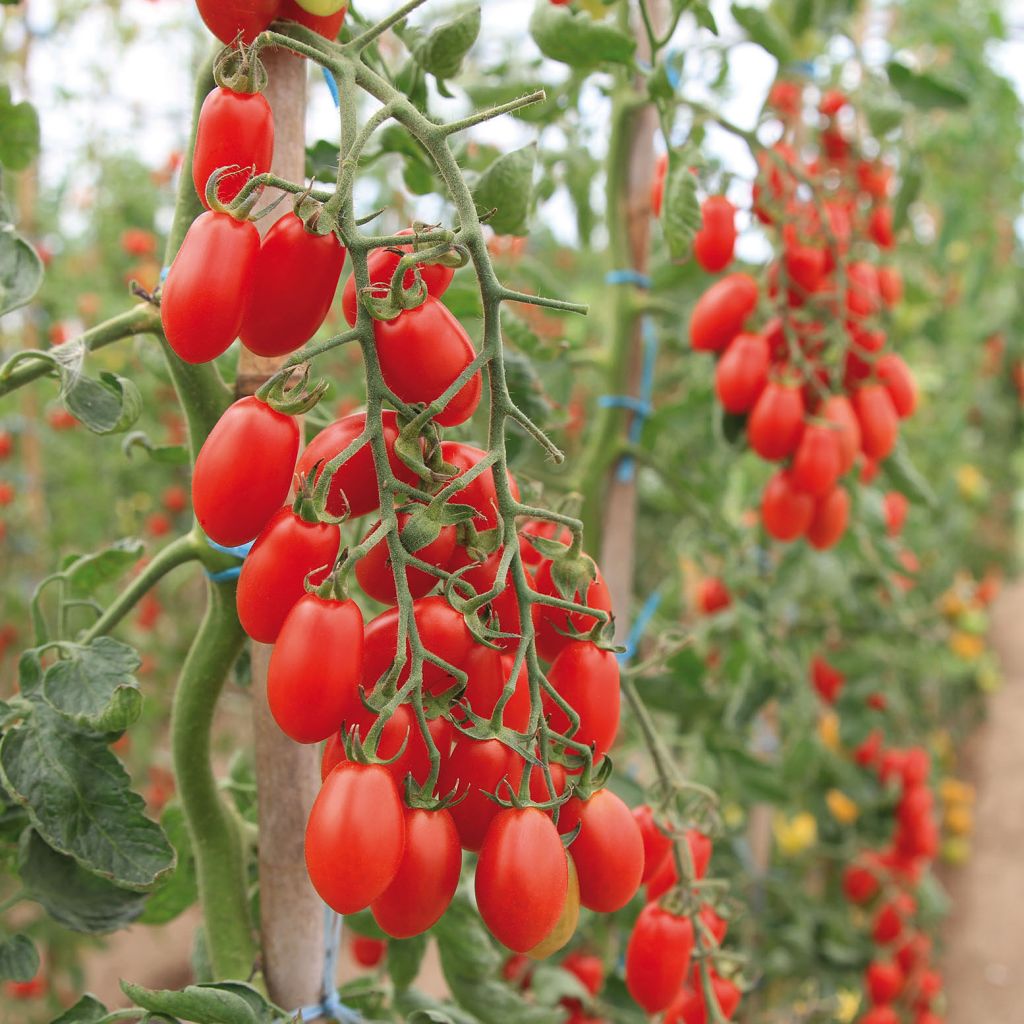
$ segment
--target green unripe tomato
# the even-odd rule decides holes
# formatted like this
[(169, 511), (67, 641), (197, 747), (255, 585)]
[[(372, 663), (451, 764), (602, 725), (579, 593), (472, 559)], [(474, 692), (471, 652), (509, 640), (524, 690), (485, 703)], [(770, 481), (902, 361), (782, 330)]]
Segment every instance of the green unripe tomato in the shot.
[(333, 15), (347, 5), (348, 0), (296, 0), (297, 4), (309, 13), (319, 17), (327, 17)]

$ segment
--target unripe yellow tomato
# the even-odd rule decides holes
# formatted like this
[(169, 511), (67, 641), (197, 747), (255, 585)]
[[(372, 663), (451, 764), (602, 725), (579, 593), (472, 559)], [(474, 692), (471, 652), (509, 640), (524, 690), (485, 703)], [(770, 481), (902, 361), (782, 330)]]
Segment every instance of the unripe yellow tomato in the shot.
[(571, 939), (577, 926), (580, 912), (580, 891), (577, 871), (572, 856), (567, 854), (568, 872), (568, 887), (565, 904), (561, 915), (551, 932), (536, 946), (525, 954), (532, 959), (542, 960), (564, 947)]
[(334, 14), (347, 5), (348, 0), (296, 0), (297, 4), (309, 13), (319, 17), (326, 17)]
[(830, 789), (826, 796), (826, 802), (832, 816), (838, 823), (846, 825), (851, 824), (856, 821), (859, 815), (858, 805), (848, 796), (838, 789)]

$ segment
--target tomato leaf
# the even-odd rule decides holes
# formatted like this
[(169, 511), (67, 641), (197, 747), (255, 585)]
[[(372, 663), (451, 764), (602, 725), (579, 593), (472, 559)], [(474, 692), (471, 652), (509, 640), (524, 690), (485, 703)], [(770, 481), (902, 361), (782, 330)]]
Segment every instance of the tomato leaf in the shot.
[(101, 1002), (91, 995), (86, 994), (71, 1007), (54, 1019), (50, 1024), (99, 1024), (108, 1014), (108, 1010)]
[(43, 277), (43, 264), (35, 249), (15, 231), (10, 223), (0, 223), (0, 316), (20, 307), (31, 301), (41, 285)]
[(460, 72), (463, 61), (478, 37), (481, 21), (481, 10), (479, 6), (474, 6), (459, 15), (451, 21), (437, 27), (415, 48), (413, 55), (417, 64), (440, 81), (454, 77)]
[(387, 962), (388, 972), (396, 989), (402, 990), (410, 987), (418, 974), (428, 943), (428, 936), (424, 933), (405, 940), (392, 940), (388, 942)]
[(161, 826), (176, 851), (176, 864), (174, 869), (148, 897), (140, 922), (149, 925), (164, 924), (174, 919), (198, 900), (198, 893), (194, 853), (183, 810), (179, 804), (173, 803), (166, 807), (161, 818)]
[(189, 455), (187, 449), (182, 445), (155, 445), (143, 431), (133, 431), (127, 435), (122, 443), (122, 452), (130, 458), (134, 448), (142, 448), (154, 462), (164, 465), (187, 465), (189, 461)]
[(144, 543), (136, 538), (124, 538), (107, 548), (90, 554), (70, 557), (64, 560), (61, 568), (76, 597), (95, 593), (99, 587), (117, 580), (142, 557), (144, 550)]
[(900, 443), (891, 455), (880, 464), (885, 475), (895, 488), (903, 493), (916, 504), (922, 504), (933, 510), (938, 509), (938, 499), (933, 489), (910, 458), (904, 444)]
[(890, 82), (904, 100), (921, 109), (950, 109), (968, 106), (969, 96), (967, 92), (948, 80), (930, 71), (917, 71), (898, 61), (893, 60), (885, 66)]
[(63, 382), (63, 401), (68, 410), (92, 432), (101, 435), (123, 432), (129, 429), (138, 419), (143, 407), (142, 398), (137, 388), (130, 380), (108, 371), (102, 371), (98, 380), (83, 376), (65, 375)]
[(23, 934), (17, 934), (0, 940), (0, 980), (22, 982), (31, 980), (39, 970), (40, 962), (38, 952), (30, 938)]
[(681, 261), (689, 258), (694, 238), (702, 223), (700, 204), (697, 197), (697, 176), (690, 172), (689, 162), (683, 154), (675, 152), (671, 154), (666, 182), (662, 214), (662, 221), (666, 240), (672, 261)]
[(529, 30), (538, 47), (545, 56), (577, 68), (592, 68), (604, 63), (631, 64), (637, 43), (634, 39), (610, 25), (594, 21), (587, 13), (573, 10), (567, 6), (554, 5), (547, 0), (539, 0), (529, 23)]
[(792, 43), (786, 30), (770, 12), (733, 3), (731, 7), (732, 16), (744, 30), (752, 42), (757, 44), (781, 62), (788, 62), (792, 57)]
[(899, 232), (906, 224), (908, 219), (910, 207), (920, 192), (923, 182), (923, 170), (921, 160), (917, 153), (912, 153), (908, 159), (904, 168), (900, 187), (893, 205), (893, 230)]
[(533, 199), (533, 177), (537, 154), (535, 145), (531, 145), (500, 156), (480, 175), (473, 192), (477, 210), (482, 215), (493, 209), (495, 213), (488, 222), (498, 235), (522, 235), (527, 233), (527, 222)]
[(122, 980), (121, 990), (139, 1006), (153, 1013), (170, 1015), (195, 1024), (270, 1024), (284, 1015), (284, 1011), (273, 1005), (254, 988), (246, 983), (230, 981), (207, 984), (191, 985), (182, 990), (152, 990)]
[(0, 164), (14, 171), (21, 171), (28, 167), (38, 154), (40, 147), (40, 131), (38, 114), (32, 104), (26, 101), (13, 104), (10, 89), (7, 85), (0, 85)]

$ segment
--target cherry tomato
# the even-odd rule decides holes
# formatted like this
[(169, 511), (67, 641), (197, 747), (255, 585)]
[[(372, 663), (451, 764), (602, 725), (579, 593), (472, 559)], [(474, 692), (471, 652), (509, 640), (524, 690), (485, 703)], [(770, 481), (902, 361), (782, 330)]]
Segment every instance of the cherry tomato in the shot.
[(847, 268), (848, 287), (846, 301), (848, 312), (855, 317), (868, 317), (876, 315), (879, 311), (881, 298), (877, 273), (874, 267), (864, 262), (853, 262)]
[[(474, 517), (473, 525), (479, 532), (495, 528), (498, 522), (498, 504), (493, 467), (478, 475), (466, 486), (454, 494), (451, 503), (469, 505), (476, 509), (478, 514)], [(446, 441), (441, 444), (441, 455), (444, 461), (457, 469), (456, 476), (460, 476), (475, 466), (487, 453), (474, 446), (460, 442)], [(519, 501), (520, 491), (510, 471), (507, 475), (509, 488), (514, 499)]]
[(390, 774), (381, 765), (364, 765), (347, 762), (339, 765), (328, 776), (310, 811), (305, 837), (305, 859), (311, 882), (322, 899), (337, 913), (350, 914), (364, 909), (385, 892), (395, 878), (401, 863), (405, 845), (405, 818), (399, 790)]
[(281, 19), (296, 21), (317, 32), (325, 38), (332, 40), (337, 39), (347, 10), (347, 5), (343, 5), (335, 12), (328, 14), (319, 14), (306, 10), (295, 0), (280, 0), (280, 11), (276, 16)]
[(0, 459), (6, 459), (12, 454), (14, 445), (13, 437), (9, 432), (0, 430)]
[[(620, 714), (620, 674), (618, 661), (614, 653), (600, 648), (591, 641), (569, 641), (563, 647), (548, 672), (549, 682), (564, 700), (575, 710), (579, 717), (579, 728), (572, 737), (574, 741), (593, 746), (595, 760), (600, 759), (611, 748), (618, 730)], [(544, 697), (551, 730), (567, 734), (570, 724), (567, 714), (550, 698)]]
[(804, 429), (804, 401), (801, 389), (778, 381), (769, 381), (754, 406), (747, 423), (748, 440), (754, 451), (764, 459), (770, 461), (782, 460), (793, 454), (800, 442)]
[(4, 992), (9, 998), (21, 1001), (35, 999), (45, 995), (49, 987), (48, 979), (41, 972), (28, 981), (8, 981), (4, 983)]
[(277, 15), (280, 0), (197, 0), (197, 7), (204, 22), (212, 33), (225, 45), (230, 45), (241, 30), (243, 42), (250, 44), (259, 33), (264, 30)]
[[(708, 1018), (701, 977), (696, 973), (700, 969), (695, 967), (694, 972), (693, 985), (685, 987), (666, 1012), (663, 1024), (707, 1024)], [(741, 1000), (741, 994), (736, 985), (711, 971), (711, 984), (715, 999), (725, 1019), (731, 1020)]]
[(360, 966), (370, 969), (377, 967), (385, 957), (387, 950), (387, 941), (358, 935), (353, 938), (352, 949), (354, 959)]
[(777, 471), (766, 486), (763, 494), (761, 512), (762, 522), (769, 535), (780, 541), (792, 541), (803, 535), (810, 527), (815, 514), (815, 504), (812, 497), (794, 487), (787, 470)]
[(313, 577), (313, 582), (321, 581), (333, 565), (338, 554), (340, 537), (338, 528), (335, 524), (305, 522), (289, 506), (276, 513), (259, 536), (243, 564), (237, 590), (237, 608), (241, 624), (251, 638), (262, 643), (274, 643), (289, 612), (306, 592), (304, 579), (316, 570), (323, 570)]
[(297, 349), (314, 336), (324, 321), (332, 304), (346, 255), (335, 234), (316, 235), (307, 231), (300, 217), (290, 212), (276, 221), (264, 237), (255, 263), (253, 287), (240, 330), (241, 342), (251, 351), (260, 356), (282, 356)]
[(822, 550), (830, 548), (838, 542), (846, 531), (849, 515), (850, 500), (848, 492), (840, 486), (836, 486), (828, 495), (817, 501), (811, 522), (806, 531), (808, 541), (815, 549)]
[[(680, 882), (674, 856), (670, 854), (663, 859), (646, 885), (646, 897), (649, 902), (656, 900)], [(706, 874), (712, 853), (711, 839), (692, 829), (687, 831), (686, 836), (694, 866), (695, 879), (702, 879)]]
[(872, 932), (872, 936), (875, 942), (881, 945), (885, 945), (894, 941), (901, 936), (903, 929), (903, 918), (899, 909), (891, 902), (887, 902), (880, 907), (874, 919)]
[(737, 234), (735, 223), (735, 207), (725, 196), (711, 196), (701, 205), (702, 225), (694, 238), (693, 247), (696, 260), (708, 273), (715, 273), (722, 270), (732, 261)]
[(631, 995), (646, 1012), (652, 1014), (664, 1010), (672, 1003), (684, 981), (689, 967), (694, 943), (693, 925), (689, 918), (674, 915), (654, 903), (648, 903), (641, 912), (634, 925), (626, 950), (626, 984)]
[(819, 499), (823, 498), (831, 492), (840, 475), (843, 458), (838, 431), (829, 426), (810, 423), (805, 426), (803, 434), (796, 449), (790, 469), (790, 478), (794, 487)]
[[(553, 661), (564, 647), (571, 642), (573, 633), (582, 634), (590, 631), (598, 620), (592, 615), (581, 612), (571, 612), (536, 603), (532, 610), (538, 652), (546, 661)], [(611, 596), (599, 568), (584, 597), (578, 591), (570, 598), (574, 603), (583, 604), (590, 608), (611, 613)], [(538, 570), (535, 579), (535, 589), (542, 594), (563, 599), (552, 577), (552, 562), (544, 561)]]
[[(255, 397), (245, 397), (232, 404), (210, 432), (197, 457), (192, 479), (192, 499), (197, 519), (208, 537), (224, 546), (237, 546), (255, 538), (286, 500), (291, 486), (300, 440), (299, 426), (294, 418), (277, 412)], [(255, 474), (245, 452), (258, 449), (260, 456), (260, 472)]]
[(842, 883), (844, 894), (849, 902), (859, 905), (869, 903), (880, 891), (881, 886), (876, 874), (867, 867), (859, 865), (852, 865), (844, 871)]
[(700, 581), (697, 590), (697, 605), (703, 615), (713, 615), (730, 607), (732, 603), (731, 593), (723, 581), (717, 577), (708, 577)]
[(898, 998), (903, 988), (904, 982), (903, 973), (896, 963), (875, 961), (868, 965), (865, 976), (865, 985), (871, 1002), (876, 1005), (892, 1003)]
[(914, 413), (917, 403), (917, 387), (912, 373), (904, 360), (898, 354), (888, 353), (876, 360), (874, 367), (876, 375), (885, 387), (899, 418), (907, 418)]
[(647, 805), (642, 805), (633, 809), (633, 816), (639, 828), (644, 848), (644, 866), (641, 882), (648, 883), (671, 854), (673, 840), (656, 825), (652, 809)]
[(900, 1024), (900, 1016), (889, 1006), (877, 1006), (870, 1009), (859, 1019), (859, 1024)]
[(899, 536), (902, 532), (909, 509), (909, 501), (901, 492), (887, 492), (884, 498), (884, 514), (886, 523), (887, 533), (894, 537)]
[[(347, 715), (359, 707), (359, 686), (362, 680), (363, 618), (358, 606), (352, 601), (324, 600), (312, 593), (306, 593), (294, 605), (284, 621), (271, 655), (267, 675), (267, 693), (270, 710), (280, 729), (299, 744), (320, 742), (337, 733)], [(325, 650), (332, 653), (324, 658)]]
[[(571, 533), (568, 528), (549, 520), (528, 520), (520, 529), (522, 558), (527, 565), (535, 569), (546, 558), (529, 541), (528, 537), (537, 537), (557, 541), (567, 546), (571, 543)], [(518, 494), (518, 488), (514, 489)]]
[(877, 275), (880, 294), (883, 303), (890, 308), (896, 306), (902, 298), (903, 292), (903, 284), (901, 272), (896, 267), (882, 267), (878, 269)]
[(715, 389), (720, 402), (727, 411), (736, 414), (746, 413), (752, 409), (767, 385), (770, 359), (769, 345), (766, 338), (757, 334), (740, 334), (730, 343), (717, 364), (715, 375)]
[[(464, 697), (475, 714), (486, 719), (492, 714), (514, 667), (514, 658), (481, 644), (474, 643), (463, 662), (463, 666), (469, 677)], [(503, 709), (502, 716), (502, 725), (519, 732), (525, 732), (529, 723), (531, 704), (527, 669), (524, 661), (517, 676), (512, 696)]]
[(875, 208), (870, 217), (868, 224), (868, 234), (876, 242), (880, 248), (888, 250), (893, 248), (895, 244), (895, 236), (893, 222), (893, 213), (891, 207), (883, 204)]
[(838, 697), (845, 683), (845, 675), (819, 655), (815, 655), (811, 663), (811, 675), (812, 685), (822, 700), (829, 704), (833, 704)]
[(743, 330), (745, 323), (757, 304), (758, 286), (755, 280), (745, 273), (734, 273), (713, 284), (698, 300), (693, 310), (690, 326), (691, 346), (698, 351), (720, 352)]
[(189, 499), (186, 490), (179, 485), (175, 484), (165, 489), (161, 497), (161, 502), (163, 506), (169, 513), (176, 514), (185, 510), (188, 506)]
[(843, 475), (851, 470), (861, 447), (860, 425), (849, 399), (844, 395), (831, 395), (820, 408), (820, 416), (834, 426), (839, 438), (840, 458), (840, 474)]
[(878, 461), (885, 459), (892, 451), (896, 443), (899, 427), (898, 414), (888, 391), (884, 386), (871, 384), (858, 389), (853, 396), (853, 405), (860, 425), (862, 450), (868, 458)]
[(481, 848), (475, 878), (476, 901), (483, 921), (494, 936), (507, 947), (517, 952), (532, 950), (553, 930), (563, 911), (568, 890), (569, 874), (566, 854), (556, 828), (549, 817), (536, 808), (500, 809), (489, 827)]

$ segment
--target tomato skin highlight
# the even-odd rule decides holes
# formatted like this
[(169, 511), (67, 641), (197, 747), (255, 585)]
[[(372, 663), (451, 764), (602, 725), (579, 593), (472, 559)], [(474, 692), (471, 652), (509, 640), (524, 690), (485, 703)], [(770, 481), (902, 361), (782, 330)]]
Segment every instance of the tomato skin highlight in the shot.
[(230, 45), (240, 30), (243, 34), (242, 39), (247, 44), (251, 44), (259, 33), (264, 30), (277, 15), (280, 0), (197, 0), (197, 7), (204, 22), (211, 32), (225, 45)]
[(332, 769), (311, 809), (305, 835), (305, 858), (310, 880), (324, 902), (339, 914), (350, 914), (366, 908), (387, 890), (398, 872), (405, 846), (405, 816), (399, 791), (390, 774), (381, 765), (363, 765), (345, 762)]
[(716, 393), (723, 407), (730, 413), (739, 414), (748, 412), (752, 409), (768, 383), (770, 355), (768, 340), (759, 334), (739, 334), (728, 346), (716, 366), (715, 379)]
[(694, 307), (690, 325), (691, 346), (697, 351), (720, 352), (743, 330), (745, 323), (757, 304), (758, 286), (753, 278), (743, 273), (735, 273), (727, 276), (714, 284), (703, 294)]
[(289, 213), (275, 222), (264, 237), (255, 264), (253, 285), (240, 330), (241, 341), (246, 348), (260, 356), (279, 356), (293, 352), (313, 337), (326, 318), (332, 304), (347, 253), (332, 232), (321, 236), (308, 232), (297, 215)]
[[(316, 743), (336, 734), (347, 715), (359, 707), (359, 686), (362, 676), (363, 620), (358, 606), (352, 601), (325, 600), (307, 592), (295, 604), (285, 619), (271, 655), (267, 675), (267, 693), (270, 710), (279, 728), (298, 743)], [(324, 651), (331, 651), (330, 658), (324, 658)]]
[(421, 809), (405, 808), (405, 848), (396, 874), (388, 888), (370, 904), (370, 909), (378, 925), (392, 938), (408, 938), (421, 933), (433, 926), (446, 910), (456, 890), (461, 872), (462, 854), (457, 831), (451, 815), (446, 809), (431, 811)]
[[(238, 400), (227, 409), (206, 439), (197, 457), (192, 479), (192, 500), (197, 519), (208, 537), (224, 546), (238, 546), (256, 537), (286, 500), (291, 486), (300, 440), (299, 426), (294, 418), (280, 413), (251, 395)], [(260, 451), (260, 472), (256, 474), (244, 454), (249, 448)]]
[(253, 272), (260, 242), (256, 226), (248, 221), (239, 221), (226, 214), (207, 211), (193, 222), (170, 268), (161, 293), (161, 320), (168, 343), (178, 357), (191, 364), (208, 362), (225, 352), (238, 335), (252, 286)]
[(693, 925), (688, 917), (677, 917), (654, 903), (648, 903), (641, 912), (634, 925), (626, 950), (626, 984), (631, 995), (646, 1012), (652, 1014), (664, 1010), (672, 1003), (684, 981), (688, 972), (694, 941)]
[(238, 165), (235, 171), (225, 173), (217, 182), (217, 199), (226, 205), (236, 197), (251, 176), (270, 171), (274, 142), (274, 123), (270, 105), (262, 93), (240, 93), (224, 87), (217, 87), (208, 94), (201, 108), (197, 126), (192, 169), (194, 186), (203, 205), (209, 209), (206, 193), (208, 180), (218, 168)]
[(274, 643), (289, 612), (305, 593), (305, 577), (316, 570), (323, 569), (322, 579), (333, 565), (338, 553), (340, 535), (337, 525), (325, 523), (306, 523), (288, 507), (280, 510), (270, 521), (257, 539), (242, 567), (237, 590), (237, 608), (241, 624), (251, 638), (262, 643)]
[(482, 919), (495, 938), (515, 952), (526, 952), (534, 948), (552, 931), (562, 914), (568, 890), (569, 872), (565, 851), (553, 822), (537, 808), (501, 809), (489, 827), (481, 849), (476, 872), (475, 887), (477, 903)]
[[(618, 730), (620, 714), (620, 673), (618, 661), (614, 653), (600, 648), (591, 641), (568, 641), (554, 660), (548, 674), (549, 682), (559, 694), (579, 715), (579, 728), (572, 738), (578, 742), (594, 746), (594, 757), (599, 760), (613, 745)], [(566, 713), (548, 697), (545, 702), (551, 730), (561, 733), (567, 732), (570, 723)]]

